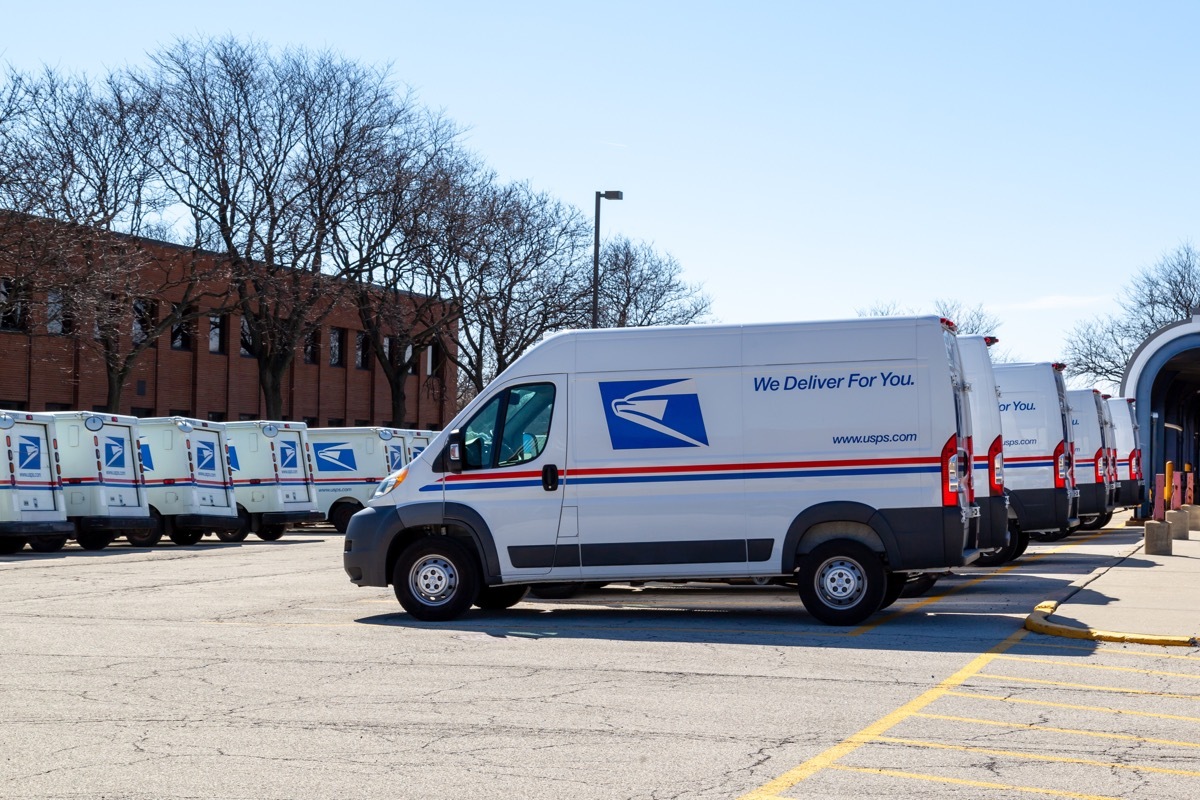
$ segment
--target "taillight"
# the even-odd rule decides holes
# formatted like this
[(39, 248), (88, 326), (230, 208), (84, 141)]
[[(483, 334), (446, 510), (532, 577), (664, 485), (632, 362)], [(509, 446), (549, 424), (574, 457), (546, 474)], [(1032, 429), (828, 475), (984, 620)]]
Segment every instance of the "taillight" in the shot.
[(988, 449), (988, 469), (990, 494), (995, 497), (1003, 496), (1004, 480), (1003, 474), (1004, 468), (1003, 463), (1002, 436), (997, 436)]
[(960, 475), (959, 469), (960, 465), (958, 442), (958, 437), (955, 433), (946, 442), (941, 453), (942, 493), (944, 506), (956, 506), (960, 504), (959, 497)]
[(1101, 448), (1096, 451), (1094, 466), (1095, 483), (1102, 484), (1106, 482), (1107, 462), (1106, 450)]
[(1055, 466), (1054, 477), (1054, 482), (1055, 488), (1066, 488), (1069, 468), (1069, 456), (1066, 449), (1066, 444), (1065, 440), (1061, 440), (1055, 449), (1053, 458)]
[(965, 464), (966, 466), (964, 479), (966, 480), (968, 492), (968, 502), (974, 503), (975, 499), (974, 474), (974, 460), (973, 437), (968, 436), (966, 440), (966, 457)]
[(1131, 452), (1129, 459), (1130, 476), (1132, 480), (1142, 480), (1142, 474), (1140, 460), (1140, 450), (1136, 449)]
[(1108, 451), (1108, 460), (1110, 480), (1111, 483), (1115, 484), (1119, 482), (1118, 466), (1119, 462), (1118, 454), (1116, 449), (1113, 448)]

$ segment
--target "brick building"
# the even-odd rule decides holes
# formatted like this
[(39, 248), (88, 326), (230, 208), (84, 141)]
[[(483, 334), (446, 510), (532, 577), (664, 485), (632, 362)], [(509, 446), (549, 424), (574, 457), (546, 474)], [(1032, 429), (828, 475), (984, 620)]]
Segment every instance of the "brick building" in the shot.
[[(283, 418), (320, 426), (396, 425), (413, 428), (441, 429), (454, 415), (456, 368), (437, 345), (426, 348), (406, 380), (406, 419), (391, 421), (391, 389), (365, 339), (357, 311), (349, 300), (337, 304), (323, 321), (317, 335), (300, 347), (282, 382)], [(176, 415), (215, 420), (263, 419), (265, 412), (256, 359), (241, 349), (241, 319), (236, 311), (228, 314), (202, 314), (196, 321), (173, 327), (137, 358), (122, 394), (120, 413), (146, 417)], [(99, 349), (57, 316), (54, 294), (25, 294), (10, 255), (0, 255), (0, 408), (19, 410), (106, 410), (107, 378)], [(137, 239), (136, 244), (160, 263), (197, 257), (191, 249), (147, 239)], [(152, 316), (155, 306), (179, 301), (170, 287), (154, 292), (153, 280), (141, 281), (139, 305)], [(210, 253), (201, 255), (215, 264), (221, 257)], [(136, 321), (130, 318), (127, 329), (136, 332)]]

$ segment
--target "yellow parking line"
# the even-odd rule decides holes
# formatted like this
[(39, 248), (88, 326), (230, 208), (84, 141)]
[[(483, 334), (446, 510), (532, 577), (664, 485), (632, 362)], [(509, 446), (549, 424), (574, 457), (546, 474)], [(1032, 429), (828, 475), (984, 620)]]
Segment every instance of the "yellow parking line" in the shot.
[(975, 753), (1036, 761), (1073, 764), (1134, 771), (1176, 775), (1191, 777), (1200, 777), (1200, 771), (1174, 769), (1140, 764), (1128, 764), (1020, 751), (979, 747), (967, 745), (956, 745), (897, 737), (880, 736), (875, 741), (880, 743), (897, 744), (932, 749)]
[(1200, 717), (1150, 712), (1091, 705), (1062, 703), (1021, 698), (1005, 697), (969, 692), (949, 691), (946, 696), (1034, 706), (1115, 714), (1200, 723)]
[(1023, 723), (926, 713), (919, 713), (912, 716), (921, 718), (1004, 728), (1011, 730), (1024, 730), (1075, 735), (1098, 738), (1113, 739), (1200, 749), (1200, 742), (1181, 741), (1114, 733), (1055, 727), (1031, 723)]
[(1116, 666), (1075, 663), (1066, 660), (1054, 659), (1044, 659), (1032, 657), (1015, 655), (1004, 655), (997, 657), (1004, 660), (1069, 667), (1076, 669), (1090, 669), (1094, 670), (1126, 672), (1144, 675), (1175, 677), (1200, 680), (1200, 674), (1183, 673)]
[(877, 740), (885, 732), (937, 700), (953, 688), (960, 686), (989, 664), (995, 657), (1019, 642), (1028, 632), (1021, 629), (979, 656), (941, 683), (832, 747), (743, 796), (738, 800), (771, 800), (796, 784), (827, 767), (866, 744)]
[(1086, 690), (1142, 695), (1150, 695), (1158, 697), (1181, 699), (1200, 700), (1200, 695), (1192, 694), (1170, 693), (1153, 690), (1129, 689), (1131, 688), (1065, 682), (986, 673), (980, 672), (975, 677), (993, 680), (1003, 680), (1008, 681)]
[(830, 766), (830, 769), (842, 771), (881, 775), (885, 776), (911, 779), (1008, 791), (1014, 791), (1088, 800), (1117, 800), (1119, 799), (1101, 795), (1090, 795), (1066, 791), (971, 780), (877, 768), (853, 767), (838, 764)]

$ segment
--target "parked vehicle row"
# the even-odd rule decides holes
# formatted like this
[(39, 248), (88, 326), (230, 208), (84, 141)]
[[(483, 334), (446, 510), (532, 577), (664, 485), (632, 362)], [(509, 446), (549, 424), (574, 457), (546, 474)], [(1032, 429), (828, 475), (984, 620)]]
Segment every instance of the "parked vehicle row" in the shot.
[(344, 532), (347, 518), (363, 506), (385, 474), (403, 465), (430, 440), (433, 432), (380, 428), (308, 429), (303, 423), (261, 421), (215, 422), (176, 417), (140, 419), (136, 417), (88, 412), (45, 412), (0, 411), (0, 432), (4, 433), (8, 459), (0, 469), (0, 490), (7, 494), (8, 502), (0, 501), (0, 553), (16, 553), (27, 544), (37, 552), (55, 552), (73, 538), (83, 549), (100, 550), (121, 536), (136, 547), (153, 547), (165, 537), (179, 545), (192, 545), (209, 533), (226, 542), (239, 542), (252, 533), (267, 541), (280, 539), (288, 525), (329, 520)]
[[(474, 606), (496, 610), (518, 603), (529, 589), (645, 580), (794, 580), (807, 611), (826, 624), (855, 625), (898, 598), (906, 588), (971, 563), (1000, 563), (1020, 555), (1030, 535), (1051, 539), (1111, 514), (1121, 457), (1115, 426), (1101, 423), (1108, 405), (1088, 389), (1075, 417), (1059, 364), (992, 364), (983, 337), (958, 337), (952, 323), (932, 316), (781, 324), (574, 331), (547, 337), (501, 374), (407, 465), (386, 477), (365, 510), (350, 518), (342, 563), (354, 585), (392, 586), (403, 609), (422, 620), (452, 620)], [(1076, 437), (1087, 446), (1087, 478), (1102, 485), (1082, 499), (1073, 460)]]

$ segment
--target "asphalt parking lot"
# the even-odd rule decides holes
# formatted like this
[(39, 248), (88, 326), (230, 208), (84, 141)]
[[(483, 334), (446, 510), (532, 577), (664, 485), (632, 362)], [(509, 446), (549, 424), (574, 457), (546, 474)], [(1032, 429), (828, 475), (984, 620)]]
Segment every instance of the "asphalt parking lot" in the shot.
[(1140, 536), (1113, 528), (1100, 535), (1034, 545), (1018, 564), (991, 570), (958, 570), (925, 597), (904, 600), (855, 629), (827, 628), (806, 615), (792, 588), (706, 584), (615, 587), (565, 601), (529, 601), (503, 612), (475, 611), (451, 623), (422, 623), (405, 616), (388, 590), (354, 588), (341, 570), (341, 538), (330, 531), (287, 534), (281, 541), (110, 549), (0, 557), (0, 798), (672, 798), (870, 797), (877, 796), (1194, 798), (1200, 783), (1200, 651), (1073, 641), (1025, 632), (1022, 621), (1038, 602), (1133, 547)]

